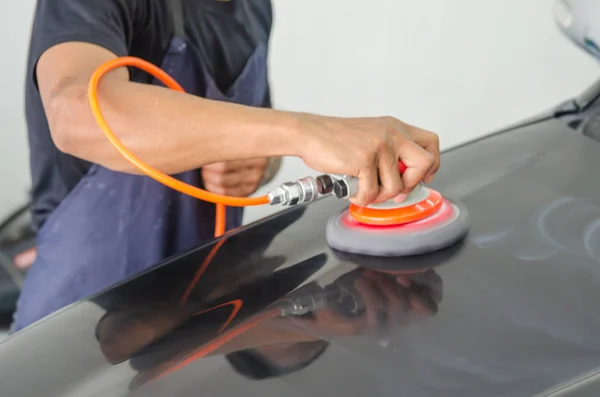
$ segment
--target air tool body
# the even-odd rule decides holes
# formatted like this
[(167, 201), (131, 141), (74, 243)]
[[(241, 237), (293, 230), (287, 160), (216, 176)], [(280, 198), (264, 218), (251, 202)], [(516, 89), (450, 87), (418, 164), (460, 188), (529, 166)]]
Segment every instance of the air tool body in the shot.
[[(420, 183), (401, 203), (391, 200), (381, 203), (371, 204), (364, 207), (352, 204), (346, 209), (330, 218), (327, 225), (326, 235), (329, 246), (340, 251), (373, 256), (412, 256), (440, 250), (456, 243), (466, 235), (468, 230), (468, 214), (465, 206), (456, 200), (452, 201), (445, 198), (438, 192)], [(293, 205), (307, 203), (332, 195), (340, 199), (347, 199), (356, 195), (359, 189), (359, 179), (352, 176), (327, 174), (314, 177), (306, 177), (294, 182), (286, 182), (269, 194), (270, 204)], [(400, 161), (398, 166), (399, 174), (403, 174), (407, 167)]]
[[(271, 205), (287, 205), (291, 206), (311, 202), (327, 196), (333, 195), (339, 199), (346, 199), (355, 196), (359, 189), (359, 179), (353, 176), (333, 174), (325, 174), (315, 177), (310, 176), (291, 182), (286, 182), (268, 194)], [(400, 174), (403, 174), (407, 167), (400, 160), (398, 169)]]

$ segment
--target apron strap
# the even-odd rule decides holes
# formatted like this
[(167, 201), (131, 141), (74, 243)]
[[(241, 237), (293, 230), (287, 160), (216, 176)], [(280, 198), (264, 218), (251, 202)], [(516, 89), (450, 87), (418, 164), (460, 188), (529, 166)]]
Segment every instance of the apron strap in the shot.
[(174, 37), (186, 38), (185, 29), (183, 15), (183, 11), (182, 0), (166, 0), (167, 6), (169, 10), (173, 24), (174, 28)]

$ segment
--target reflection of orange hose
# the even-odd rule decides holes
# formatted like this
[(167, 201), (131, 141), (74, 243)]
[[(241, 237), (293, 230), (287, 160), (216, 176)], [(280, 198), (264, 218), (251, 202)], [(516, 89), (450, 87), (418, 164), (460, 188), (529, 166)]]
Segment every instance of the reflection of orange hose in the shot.
[(270, 203), (267, 195), (254, 198), (247, 198), (218, 195), (180, 181), (157, 170), (138, 158), (125, 147), (111, 129), (103, 115), (99, 105), (98, 96), (98, 88), (100, 80), (109, 72), (120, 67), (136, 67), (148, 73), (158, 79), (169, 88), (181, 92), (185, 91), (172, 77), (156, 66), (139, 58), (131, 57), (121, 57), (106, 62), (96, 69), (89, 82), (89, 99), (93, 114), (100, 127), (108, 139), (121, 155), (144, 174), (169, 187), (180, 192), (202, 200), (216, 204), (217, 208), (215, 230), (215, 236), (219, 238), (225, 231), (225, 206), (241, 207), (266, 204)]
[[(101, 79), (109, 72), (120, 67), (136, 67), (148, 73), (159, 80), (169, 88), (179, 92), (185, 92), (183, 88), (170, 76), (162, 70), (154, 65), (141, 59), (133, 57), (121, 57), (109, 61), (100, 66), (93, 74), (89, 82), (89, 99), (93, 114), (97, 122), (109, 141), (123, 157), (144, 174), (165, 185), (180, 192), (199, 199), (216, 204), (215, 237), (220, 237), (225, 233), (226, 223), (226, 206), (232, 206), (237, 207), (269, 204), (269, 196), (262, 196), (254, 198), (246, 198), (218, 195), (180, 181), (159, 171), (138, 158), (123, 145), (111, 129), (101, 111), (98, 99), (98, 87)], [(281, 312), (277, 309), (271, 309), (257, 315), (250, 320), (220, 335), (183, 360), (151, 380), (155, 380), (170, 373), (178, 370), (211, 353), (240, 335), (250, 330), (260, 323), (278, 316)], [(193, 288), (206, 269), (225, 240), (221, 240), (211, 251), (182, 297), (181, 304), (186, 302)], [(231, 322), (241, 307), (241, 302), (234, 301), (206, 310), (209, 311), (228, 304), (233, 304), (234, 308), (228, 320), (219, 331), (220, 333)]]
[(235, 300), (231, 301), (215, 306), (209, 308), (196, 313), (193, 315), (196, 316), (201, 315), (214, 310), (230, 305), (233, 306), (230, 316), (228, 318), (218, 331), (219, 334), (224, 331), (237, 315), (241, 309), (244, 302), (240, 299)]
[(272, 319), (280, 315), (281, 311), (277, 308), (272, 308), (256, 315), (246, 322), (243, 323), (222, 334), (211, 341), (203, 345), (201, 348), (166, 370), (161, 372), (157, 376), (152, 376), (144, 382), (157, 380), (173, 372), (177, 371), (210, 354), (227, 343), (244, 333), (247, 332), (262, 322)]
[(185, 304), (189, 298), (192, 292), (196, 285), (214, 258), (217, 252), (224, 243), (225, 243), (226, 239), (222, 239), (215, 244), (211, 250), (194, 276), (180, 300), (180, 304)]

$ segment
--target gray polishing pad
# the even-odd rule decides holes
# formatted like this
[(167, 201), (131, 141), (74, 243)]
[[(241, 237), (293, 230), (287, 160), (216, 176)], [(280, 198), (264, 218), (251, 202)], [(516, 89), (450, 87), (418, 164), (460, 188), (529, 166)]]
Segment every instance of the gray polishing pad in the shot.
[(326, 234), (327, 242), (332, 248), (350, 253), (377, 256), (405, 256), (418, 255), (433, 252), (448, 247), (463, 238), (468, 232), (469, 222), (468, 211), (462, 202), (444, 199), (442, 206), (437, 214), (417, 222), (396, 226), (374, 226), (362, 225), (351, 219), (347, 209), (330, 218), (327, 225)]

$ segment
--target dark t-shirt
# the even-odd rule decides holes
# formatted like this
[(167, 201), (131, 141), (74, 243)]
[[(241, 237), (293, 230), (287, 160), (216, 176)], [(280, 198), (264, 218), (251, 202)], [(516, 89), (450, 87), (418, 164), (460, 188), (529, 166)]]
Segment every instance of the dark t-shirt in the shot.
[[(269, 39), (272, 23), (271, 0), (181, 0), (182, 13), (174, 15), (167, 2), (179, 0), (38, 0), (31, 38), (26, 86), (26, 115), (29, 138), (33, 201), (32, 216), (35, 229), (39, 229), (47, 218), (86, 173), (91, 164), (61, 152), (57, 149), (52, 140), (35, 79), (35, 67), (40, 56), (51, 47), (60, 43), (73, 41), (86, 42), (102, 46), (118, 56), (136, 56), (159, 66), (174, 34), (174, 17), (182, 15), (185, 34), (190, 46), (206, 60), (208, 67), (220, 89), (225, 91), (241, 72), (248, 58), (259, 43), (266, 43)], [(149, 83), (151, 79), (149, 75), (137, 69), (131, 69), (132, 81)]]

